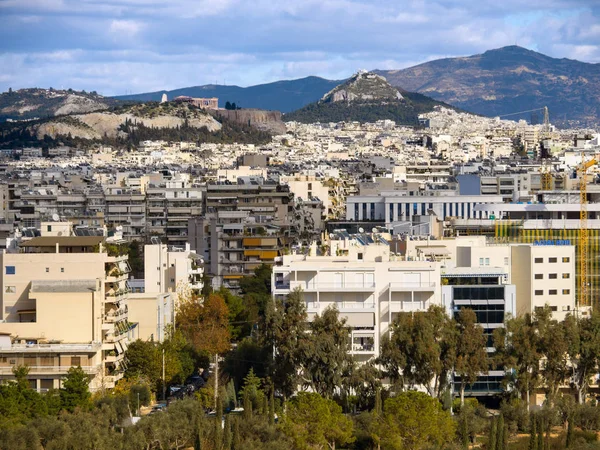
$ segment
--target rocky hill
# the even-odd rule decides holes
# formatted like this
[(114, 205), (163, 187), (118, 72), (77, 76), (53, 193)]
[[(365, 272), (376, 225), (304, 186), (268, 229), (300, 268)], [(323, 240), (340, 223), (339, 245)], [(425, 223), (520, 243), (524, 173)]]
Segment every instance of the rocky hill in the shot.
[(189, 87), (168, 91), (162, 91), (114, 97), (119, 100), (148, 101), (160, 101), (163, 93), (166, 93), (169, 100), (179, 96), (202, 97), (217, 97), (219, 101), (219, 106), (223, 108), (228, 100), (243, 108), (256, 108), (264, 110), (274, 110), (284, 112), (290, 112), (318, 100), (327, 92), (338, 85), (340, 81), (323, 79), (319, 77), (311, 76), (305, 78), (293, 80), (286, 80), (246, 87), (227, 85), (208, 85)]
[(405, 125), (418, 125), (418, 114), (433, 110), (434, 105), (444, 105), (423, 95), (399, 90), (390, 85), (384, 77), (370, 72), (359, 72), (324, 95), (318, 102), (312, 103), (291, 113), (285, 114), (283, 121), (297, 121), (306, 123), (351, 121), (366, 122), (389, 119)]
[(30, 88), (0, 93), (0, 122), (7, 119), (16, 120), (28, 120), (79, 113), (86, 113), (106, 109), (119, 103), (117, 100), (104, 97), (93, 92), (89, 93), (82, 91)]
[(225, 117), (217, 117), (206, 111), (186, 103), (161, 103), (152, 102), (116, 107), (109, 110), (28, 121), (6, 122), (0, 126), (0, 147), (7, 148), (31, 145), (58, 145), (58, 143), (83, 147), (96, 143), (102, 143), (124, 148), (136, 147), (143, 140), (157, 140), (232, 143), (264, 143), (270, 140), (270, 133), (247, 124), (242, 124)]
[[(510, 46), (467, 57), (440, 59), (402, 70), (374, 71), (386, 78), (393, 86), (421, 93), (469, 111), (488, 116), (504, 115), (549, 106), (551, 122), (565, 125), (596, 124), (600, 122), (600, 64), (591, 64), (565, 58), (557, 59), (517, 46)], [(510, 119), (531, 118), (531, 111), (518, 115), (511, 115)]]

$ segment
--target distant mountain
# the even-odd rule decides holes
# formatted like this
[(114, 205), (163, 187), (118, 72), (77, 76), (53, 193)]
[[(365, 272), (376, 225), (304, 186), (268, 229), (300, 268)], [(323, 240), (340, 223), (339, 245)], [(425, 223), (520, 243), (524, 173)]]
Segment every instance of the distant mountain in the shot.
[[(436, 60), (401, 70), (379, 70), (374, 72), (384, 76), (394, 86), (424, 94), (466, 110), (488, 116), (504, 115), (548, 106), (552, 123), (595, 124), (600, 122), (600, 64), (591, 64), (565, 58), (557, 59), (517, 46), (509, 46), (472, 56)], [(512, 119), (525, 118), (530, 120), (532, 112), (506, 117)]]
[(84, 91), (45, 89), (38, 88), (28, 88), (0, 93), (0, 122), (7, 119), (18, 120), (27, 120), (37, 118), (43, 118), (76, 113), (84, 113), (106, 109), (120, 102), (113, 99), (104, 97), (93, 92), (89, 93)]
[(165, 92), (170, 100), (178, 96), (201, 97), (199, 98), (214, 97), (219, 98), (219, 106), (224, 107), (227, 101), (235, 103), (238, 107), (247, 108), (255, 108), (267, 110), (277, 110), (283, 112), (293, 111), (321, 98), (323, 94), (334, 88), (341, 81), (327, 80), (319, 77), (312, 76), (300, 79), (280, 81), (247, 87), (219, 85), (209, 85), (190, 87), (167, 91), (161, 91), (132, 95), (114, 97), (119, 100), (150, 101), (159, 101)]
[(371, 72), (359, 72), (327, 93), (318, 101), (283, 116), (285, 121), (297, 121), (306, 123), (351, 121), (370, 122), (387, 119), (396, 121), (396, 123), (408, 125), (418, 125), (418, 114), (431, 111), (437, 105), (443, 104), (423, 95), (417, 93), (401, 92), (389, 84), (384, 77)]

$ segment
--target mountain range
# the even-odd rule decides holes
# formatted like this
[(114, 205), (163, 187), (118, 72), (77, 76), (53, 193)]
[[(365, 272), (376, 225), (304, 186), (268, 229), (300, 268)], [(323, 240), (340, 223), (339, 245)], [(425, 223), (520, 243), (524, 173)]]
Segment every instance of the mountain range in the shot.
[[(378, 70), (373, 72), (385, 77), (407, 100), (432, 103), (426, 96), (470, 112), (488, 116), (504, 116), (511, 119), (531, 119), (536, 115), (541, 119), (543, 106), (549, 107), (551, 122), (558, 125), (591, 126), (600, 124), (600, 64), (592, 64), (564, 58), (557, 59), (517, 46), (508, 46), (473, 56), (439, 59), (402, 70)], [(305, 78), (275, 82), (247, 87), (216, 85), (195, 86), (168, 91), (160, 91), (109, 98), (83, 92), (27, 89), (0, 94), (0, 120), (40, 118), (71, 113), (80, 113), (97, 110), (125, 102), (159, 101), (165, 92), (170, 99), (181, 95), (195, 97), (219, 97), (219, 107), (224, 107), (227, 101), (236, 103), (238, 107), (281, 111), (285, 113), (300, 110), (308, 105), (315, 112), (316, 105), (324, 96), (346, 80), (330, 80), (311, 76)], [(344, 115), (348, 111), (337, 104), (336, 108)], [(337, 117), (337, 113), (329, 116)]]
[(213, 84), (183, 88), (169, 91), (159, 91), (147, 93), (114, 97), (118, 100), (149, 101), (160, 101), (165, 92), (169, 100), (179, 96), (185, 96), (205, 98), (215, 97), (219, 98), (219, 106), (224, 107), (227, 101), (234, 103), (239, 107), (280, 111), (284, 113), (293, 111), (319, 99), (327, 92), (339, 85), (344, 80), (329, 80), (314, 76), (310, 76), (302, 79), (280, 81), (247, 87), (220, 85)]
[[(565, 123), (569, 121), (573, 125), (597, 124), (600, 120), (600, 64), (591, 64), (565, 58), (557, 59), (517, 46), (509, 46), (472, 56), (440, 59), (401, 70), (386, 70), (374, 71), (386, 77), (393, 86), (418, 92), (468, 111), (488, 116), (508, 115), (510, 119), (531, 118), (532, 110), (549, 106), (551, 122)], [(513, 114), (521, 111), (528, 111), (521, 114)]]

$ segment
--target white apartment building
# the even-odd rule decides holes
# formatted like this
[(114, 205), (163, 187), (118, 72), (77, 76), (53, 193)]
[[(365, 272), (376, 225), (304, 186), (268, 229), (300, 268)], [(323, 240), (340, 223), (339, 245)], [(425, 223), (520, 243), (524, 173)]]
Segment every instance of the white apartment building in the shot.
[(425, 310), (432, 304), (441, 304), (440, 283), (440, 267), (438, 263), (422, 261), (403, 261), (390, 259), (389, 245), (384, 241), (364, 246), (355, 240), (332, 241), (331, 256), (283, 255), (281, 264), (273, 267), (272, 284), (274, 297), (284, 297), (297, 288), (302, 290), (310, 320), (317, 314), (322, 314), (327, 307), (335, 305), (351, 330), (352, 352), (360, 362), (379, 356), (380, 335), (389, 331), (389, 326), (399, 312)]
[(188, 243), (185, 248), (170, 247), (164, 244), (153, 244), (144, 246), (144, 261), (145, 275), (143, 292), (129, 293), (129, 319), (138, 324), (139, 338), (143, 340), (153, 339), (162, 342), (166, 336), (166, 329), (175, 324), (175, 313), (180, 296), (198, 295), (203, 286), (202, 279), (204, 274), (203, 261), (191, 250)]

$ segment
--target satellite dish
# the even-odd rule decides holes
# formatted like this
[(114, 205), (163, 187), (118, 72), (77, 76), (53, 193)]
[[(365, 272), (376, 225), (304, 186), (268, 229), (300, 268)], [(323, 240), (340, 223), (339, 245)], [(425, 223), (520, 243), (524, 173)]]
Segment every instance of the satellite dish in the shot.
[(333, 235), (335, 234), (331, 233), (330, 232), (329, 237), (332, 241), (333, 240), (335, 236)]
[(364, 229), (361, 227), (358, 229), (359, 233), (364, 233)]
[(55, 214), (52, 215), (52, 220), (56, 222), (58, 222), (60, 219), (59, 215), (55, 213)]
[(371, 229), (372, 233), (377, 233), (380, 231), (375, 227)]

